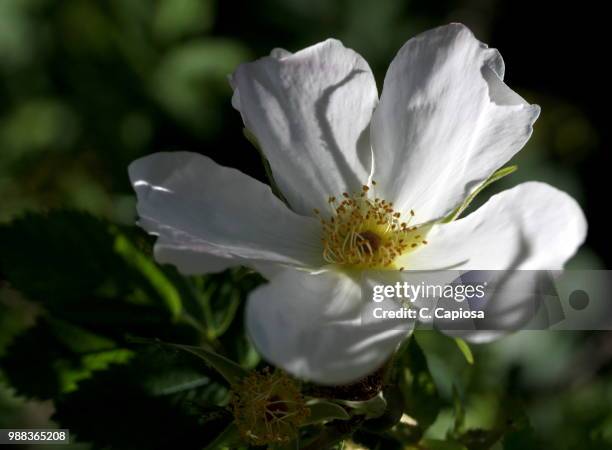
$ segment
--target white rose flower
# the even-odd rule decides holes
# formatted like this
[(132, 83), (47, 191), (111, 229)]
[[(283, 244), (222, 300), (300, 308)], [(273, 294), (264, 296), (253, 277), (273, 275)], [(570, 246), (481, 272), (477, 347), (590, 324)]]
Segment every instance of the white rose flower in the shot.
[(326, 384), (346, 383), (368, 374), (385, 362), (414, 324), (361, 323), (362, 312), (371, 307), (371, 284), (407, 279), (413, 270), (464, 269), (560, 269), (585, 239), (587, 221), (574, 199), (545, 183), (529, 182), (494, 196), (477, 211), (456, 221), (443, 221), (491, 175), (514, 156), (528, 140), (539, 111), (504, 84), (504, 64), (499, 52), (478, 41), (466, 26), (453, 24), (424, 32), (406, 42), (388, 69), (380, 101), (372, 72), (362, 56), (331, 39), (295, 53), (275, 49), (270, 56), (239, 66), (230, 79), (234, 90), (233, 105), (240, 111), (247, 130), (256, 137), (286, 204), (268, 186), (236, 170), (220, 166), (207, 157), (187, 152), (157, 153), (132, 162), (128, 171), (138, 197), (139, 225), (156, 236), (155, 257), (159, 263), (172, 263), (185, 275), (214, 272), (241, 264), (258, 270), (270, 281), (250, 294), (246, 311), (246, 324), (252, 340), (265, 359), (299, 377)]

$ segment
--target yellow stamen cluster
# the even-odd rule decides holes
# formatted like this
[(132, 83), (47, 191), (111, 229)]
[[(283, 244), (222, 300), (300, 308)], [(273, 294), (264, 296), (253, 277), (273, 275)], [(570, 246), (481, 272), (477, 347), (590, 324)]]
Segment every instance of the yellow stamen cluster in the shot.
[(350, 266), (356, 268), (405, 269), (401, 267), (396, 267), (395, 262), (399, 256), (414, 250), (420, 246), (428, 243), (424, 238), (428, 227), (411, 225), (416, 213), (410, 210), (408, 219), (402, 220), (402, 214), (393, 208), (393, 204), (370, 194), (370, 187), (364, 185), (360, 192), (342, 194), (342, 198), (330, 197), (329, 202), (332, 211), (330, 216), (326, 217), (318, 210), (314, 210), (323, 227), (323, 257), (327, 263)]
[(277, 371), (273, 373), (266, 370), (260, 373), (252, 372), (238, 384), (232, 387), (232, 407), (236, 424), (242, 437), (245, 441), (257, 446), (277, 444), (284, 444), (296, 437), (300, 426), (310, 414), (310, 410), (306, 407), (304, 399), (296, 383), (286, 375)]

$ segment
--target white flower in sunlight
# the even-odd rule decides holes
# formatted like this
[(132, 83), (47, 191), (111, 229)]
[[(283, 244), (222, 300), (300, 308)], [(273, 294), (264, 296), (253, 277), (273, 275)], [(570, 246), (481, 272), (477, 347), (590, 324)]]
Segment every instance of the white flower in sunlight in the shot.
[(185, 274), (216, 272), (237, 264), (255, 268), (270, 280), (250, 294), (246, 314), (247, 329), (255, 345), (267, 360), (298, 376), (322, 383), (346, 383), (369, 373), (384, 362), (413, 326), (406, 321), (403, 329), (380, 322), (360, 325), (361, 312), (370, 305), (369, 286), (377, 282), (406, 279), (412, 270), (459, 269), (560, 269), (586, 237), (586, 221), (577, 203), (566, 194), (544, 183), (529, 182), (497, 195), (467, 217), (447, 223), (440, 222), (524, 146), (540, 111), (503, 84), (504, 64), (499, 52), (479, 42), (464, 25), (452, 24), (419, 34), (400, 49), (387, 72), (380, 101), (373, 75), (365, 60), (336, 40), (328, 40), (293, 54), (280, 49), (254, 62), (241, 65), (231, 77), (234, 94), (232, 102), (268, 160), (274, 179), (289, 207), (275, 196), (269, 187), (236, 170), (220, 166), (203, 155), (182, 152), (153, 154), (133, 162), (128, 171), (138, 196), (139, 225), (158, 236), (154, 255), (159, 262), (175, 264)]

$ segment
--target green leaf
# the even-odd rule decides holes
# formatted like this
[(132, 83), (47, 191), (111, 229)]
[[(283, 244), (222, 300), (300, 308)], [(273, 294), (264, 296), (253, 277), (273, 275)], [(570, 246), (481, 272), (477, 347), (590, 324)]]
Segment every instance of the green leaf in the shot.
[(499, 441), (505, 430), (499, 428), (495, 428), (491, 430), (481, 429), (476, 428), (467, 430), (461, 435), (457, 436), (458, 440), (464, 444), (469, 450), (489, 450)]
[(6, 355), (0, 360), (0, 364), (8, 380), (19, 395), (29, 398), (44, 399), (54, 398), (61, 394), (75, 389), (79, 381), (91, 376), (93, 372), (106, 369), (110, 364), (118, 364), (127, 362), (133, 353), (126, 349), (118, 348), (114, 342), (64, 322), (50, 319), (40, 318), (36, 325), (20, 334), (6, 350)]
[(332, 420), (348, 420), (350, 417), (345, 408), (335, 403), (319, 399), (314, 399), (307, 402), (307, 405), (310, 410), (310, 414), (303, 426), (307, 425), (324, 422)]
[(57, 300), (66, 303), (91, 294), (102, 287), (110, 274), (116, 274), (118, 279), (125, 280), (125, 271), (122, 261), (118, 260), (113, 250), (114, 237), (105, 223), (87, 214), (71, 211), (55, 211), (47, 214), (27, 214), (12, 222), (0, 226), (0, 271), (13, 287), (26, 294), (30, 299), (46, 302)]
[(361, 414), (366, 416), (366, 418), (377, 418), (384, 414), (387, 406), (387, 402), (381, 392), (379, 394), (372, 398), (364, 401), (340, 400), (333, 400), (337, 403), (352, 408), (356, 414)]
[(255, 147), (260, 154), (265, 160), (266, 164), (266, 172), (268, 173), (267, 171), (270, 167), (269, 163), (265, 157), (264, 157), (262, 152), (261, 147), (255, 136), (248, 128), (244, 127), (243, 126), (242, 132), (243, 130), (243, 134), (248, 141)]
[(226, 271), (218, 274), (201, 277), (193, 277), (187, 280), (190, 284), (191, 294), (198, 302), (200, 310), (197, 315), (202, 317), (206, 334), (209, 340), (218, 339), (226, 333), (232, 325), (248, 293), (263, 281), (259, 275), (241, 268)]
[(465, 411), (464, 404), (456, 385), (453, 385), (452, 393), (453, 397), (454, 421), (454, 433), (457, 434), (461, 432), (464, 428), (465, 422)]
[(382, 432), (390, 429), (399, 423), (403, 414), (404, 408), (404, 403), (401, 390), (396, 384), (386, 385), (383, 391), (383, 396), (386, 401), (385, 410), (383, 414), (375, 418), (366, 421), (363, 426), (365, 429), (376, 432)]
[[(465, 445), (465, 447), (471, 450), (488, 450), (501, 440), (505, 449), (519, 449), (534, 450), (546, 447), (540, 442), (539, 442), (529, 422), (529, 418), (525, 412), (521, 401), (515, 397), (509, 396), (499, 400), (504, 407), (500, 410), (495, 425), (490, 429), (473, 428), (465, 430), (462, 422), (460, 426), (456, 426), (452, 437)], [(455, 414), (464, 415), (463, 411)], [(463, 405), (459, 406), (463, 410)], [(457, 401), (458, 396), (455, 393)], [(457, 402), (455, 408), (458, 408)]]
[(141, 251), (124, 235), (118, 235), (115, 240), (114, 245), (114, 249), (120, 256), (124, 258), (127, 264), (141, 273), (147, 279), (158, 294), (162, 299), (174, 319), (176, 319), (181, 315), (182, 309), (182, 304), (180, 296), (177, 290), (171, 283), (160, 268), (154, 262), (150, 255), (146, 255)]
[(205, 447), (206, 450), (232, 449), (236, 448), (236, 444), (240, 439), (239, 431), (237, 427), (234, 422), (231, 422), (212, 442)]
[(392, 429), (385, 432), (396, 440), (404, 444), (401, 448), (407, 449), (406, 444), (415, 444), (419, 442), (422, 437), (423, 433), (416, 423), (404, 423), (404, 421), (400, 421), (400, 423), (396, 424)]
[(419, 448), (429, 450), (468, 450), (466, 447), (459, 443), (450, 441), (433, 439), (423, 439), (419, 444)]
[(457, 219), (461, 214), (467, 208), (480, 192), (493, 183), (511, 174), (517, 170), (519, 166), (513, 165), (498, 170), (494, 173), (486, 180), (471, 194), (465, 199), (463, 203), (441, 221), (441, 223), (447, 223)]
[(282, 193), (282, 192), (276, 183), (273, 174), (270, 164), (268, 160), (265, 156), (257, 139), (253, 133), (245, 127), (243, 129), (243, 133), (246, 138), (257, 150), (261, 158), (261, 160), (273, 193), (281, 200), (288, 206), (288, 202)]
[(180, 292), (167, 274), (171, 272), (156, 266), (151, 255), (147, 254), (148, 245), (140, 231), (135, 238), (136, 229), (128, 230), (110, 224), (85, 213), (61, 210), (42, 214), (27, 214), (8, 224), (0, 225), (0, 271), (12, 287), (20, 291), (30, 300), (37, 302), (53, 317), (121, 342), (125, 333), (191, 342), (199, 342), (198, 329), (191, 324), (175, 322), (181, 310)]
[(165, 340), (179, 340), (185, 342), (197, 342), (198, 336), (192, 327), (173, 322), (167, 311), (148, 304), (133, 303), (121, 298), (109, 298), (87, 297), (80, 302), (76, 302), (64, 305), (60, 302), (53, 302), (44, 306), (55, 317), (84, 328), (94, 333), (108, 337), (118, 342), (125, 342), (126, 334), (151, 337), (158, 337)]
[(532, 428), (528, 428), (522, 430), (514, 431), (507, 434), (503, 439), (503, 450), (539, 450), (543, 448), (542, 443), (538, 441), (536, 434)]
[[(69, 428), (79, 441), (92, 442), (95, 448), (109, 448), (127, 450), (179, 448), (189, 450), (201, 449), (217, 437), (218, 430), (223, 429), (232, 421), (231, 413), (213, 405), (227, 397), (227, 389), (213, 380), (214, 373), (186, 356), (181, 352), (160, 352), (156, 349), (149, 348), (144, 350), (126, 365), (112, 366), (107, 371), (97, 372), (91, 377), (80, 382), (77, 390), (61, 397), (56, 400), (56, 412), (52, 419), (65, 428)], [(205, 380), (199, 383), (188, 383), (189, 380)]]
[(457, 345), (457, 346), (465, 358), (467, 362), (471, 365), (474, 363), (474, 359), (473, 354), (469, 345), (466, 341), (461, 338), (457, 337), (454, 340)]
[(249, 373), (247, 371), (232, 361), (214, 352), (205, 349), (201, 347), (197, 347), (184, 345), (175, 345), (176, 347), (186, 351), (200, 358), (222, 375), (228, 383), (233, 384), (238, 382)]
[(499, 423), (497, 429), (498, 437), (503, 435), (502, 441), (504, 450), (533, 450), (540, 449), (545, 447), (543, 442), (541, 442), (531, 424), (528, 416), (520, 399), (515, 397), (508, 397), (501, 400), (501, 402), (504, 406), (501, 417), (498, 419)]
[(413, 336), (402, 344), (395, 357), (394, 367), (396, 380), (403, 394), (406, 407), (405, 412), (416, 420), (420, 428), (424, 431), (434, 422), (437, 417), (443, 402), (439, 397), (437, 387), (429, 370), (426, 358), (416, 340)]
[(3, 294), (6, 294), (2, 287), (0, 287), (0, 358), (4, 353), (5, 347), (19, 334), (29, 327), (29, 323), (31, 319), (31, 311), (28, 304), (24, 303), (18, 306), (14, 305), (10, 307), (2, 302)]
[(156, 340), (137, 338), (130, 338), (130, 342), (137, 343), (150, 344), (168, 347), (178, 349), (192, 354), (203, 360), (207, 365), (216, 371), (231, 385), (237, 383), (249, 373), (244, 369), (237, 364), (221, 355), (218, 354), (211, 350), (200, 347), (178, 344), (166, 343)]

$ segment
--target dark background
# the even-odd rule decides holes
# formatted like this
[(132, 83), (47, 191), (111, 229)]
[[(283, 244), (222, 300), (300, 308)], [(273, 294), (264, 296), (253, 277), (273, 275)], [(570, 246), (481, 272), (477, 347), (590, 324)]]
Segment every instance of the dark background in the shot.
[[(334, 36), (367, 58), (381, 87), (387, 65), (404, 42), (421, 31), (456, 20), (467, 24), (481, 41), (499, 49), (506, 63), (506, 82), (526, 99), (543, 107), (531, 141), (515, 159), (520, 171), (491, 187), (484, 196), (527, 180), (541, 180), (567, 191), (581, 203), (590, 225), (586, 244), (569, 264), (569, 268), (604, 269), (612, 265), (612, 248), (609, 237), (610, 182), (609, 45), (609, 16), (603, 2), (580, 1), (571, 3), (518, 0), (353, 0), (238, 0), (69, 0), (0, 0), (0, 224), (10, 222), (24, 213), (66, 208), (85, 211), (116, 224), (131, 226), (135, 221), (134, 197), (127, 178), (127, 164), (141, 156), (164, 149), (198, 151), (265, 181), (259, 155), (243, 136), (240, 115), (231, 108), (227, 76), (240, 63), (266, 55), (275, 46), (294, 51)], [(469, 372), (460, 356), (436, 340), (422, 342), (444, 398), (450, 399), (453, 383), (461, 378), (469, 392), (468, 424), (483, 427), (494, 410), (506, 407), (498, 398), (518, 395), (526, 400), (530, 420), (549, 448), (588, 448), (582, 445), (593, 433), (612, 445), (612, 348), (608, 333), (541, 333), (523, 333), (475, 350), (478, 364)], [(5, 382), (0, 366), (0, 426), (45, 426), (54, 409), (53, 401), (27, 401)], [(0, 358), (17, 333), (33, 324), (34, 309), (4, 282), (0, 270)], [(438, 429), (445, 429), (442, 413)]]

